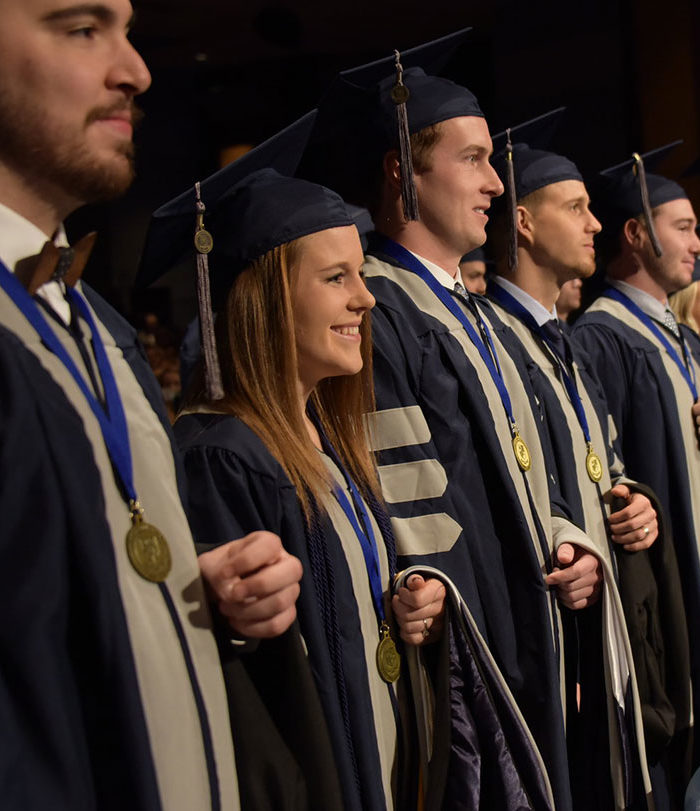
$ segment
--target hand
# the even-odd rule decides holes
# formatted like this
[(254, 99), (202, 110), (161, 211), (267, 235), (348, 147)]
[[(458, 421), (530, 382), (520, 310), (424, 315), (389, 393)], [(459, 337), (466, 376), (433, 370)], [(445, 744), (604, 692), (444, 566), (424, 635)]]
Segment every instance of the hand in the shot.
[(580, 547), (569, 543), (562, 543), (556, 551), (555, 556), (555, 569), (544, 579), (548, 586), (555, 586), (559, 600), (566, 607), (573, 610), (578, 610), (589, 606), (595, 603), (599, 597), (602, 580), (602, 572), (599, 560), (595, 555), (587, 552)]
[(658, 525), (656, 512), (646, 496), (637, 492), (631, 492), (627, 485), (619, 484), (611, 489), (610, 494), (628, 502), (626, 507), (610, 515), (608, 519), (613, 542), (621, 544), (626, 551), (633, 552), (649, 548), (658, 536)]
[(446, 591), (442, 582), (434, 578), (427, 580), (416, 574), (409, 577), (405, 586), (401, 587), (392, 599), (392, 609), (400, 630), (400, 636), (408, 644), (417, 646), (438, 638), (443, 624)]
[(299, 582), (302, 576), (301, 562), (284, 550), (279, 537), (269, 532), (256, 531), (239, 540), (227, 543), (199, 556), (200, 571), (212, 598), (231, 627), (236, 633), (249, 638), (270, 638), (278, 636), (288, 629), (296, 617), (295, 605), (300, 589)]
[(691, 411), (696, 428), (696, 435), (700, 441), (700, 401), (698, 401), (693, 404)]

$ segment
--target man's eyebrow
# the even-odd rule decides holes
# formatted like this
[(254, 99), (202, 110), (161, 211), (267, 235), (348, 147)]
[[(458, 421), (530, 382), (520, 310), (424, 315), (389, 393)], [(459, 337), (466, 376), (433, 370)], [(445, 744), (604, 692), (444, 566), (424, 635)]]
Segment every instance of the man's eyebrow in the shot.
[(464, 155), (475, 152), (480, 155), (491, 156), (492, 150), (482, 144), (472, 144), (460, 150), (460, 154)]
[[(95, 18), (104, 23), (111, 23), (116, 19), (116, 15), (114, 11), (105, 5), (97, 3), (85, 3), (59, 9), (49, 12), (42, 18), (44, 22), (58, 22), (73, 19), (71, 18), (88, 16)], [(127, 25), (129, 28), (133, 20), (133, 14), (132, 18)]]

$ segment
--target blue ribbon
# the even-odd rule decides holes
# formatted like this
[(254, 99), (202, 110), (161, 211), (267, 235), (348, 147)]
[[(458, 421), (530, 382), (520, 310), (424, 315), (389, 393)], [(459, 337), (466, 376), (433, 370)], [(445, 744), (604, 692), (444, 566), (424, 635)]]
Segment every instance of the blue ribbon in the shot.
[(489, 329), (483, 319), (479, 318), (479, 325), (483, 329), (488, 343), (488, 348), (475, 328), (447, 290), (415, 256), (399, 244), (384, 236), (377, 235), (376, 245), (379, 250), (389, 255), (424, 281), (441, 302), (462, 325), (471, 341), (478, 351), (487, 368), (498, 391), (505, 411), (508, 417), (513, 437), (517, 431), (509, 394), (505, 384), (495, 348)]
[(341, 472), (351, 494), (354, 510), (344, 490), (336, 483), (333, 488), (333, 494), (349, 521), (361, 545), (366, 567), (376, 615), (380, 625), (385, 622), (385, 613), (383, 599), (383, 590), (378, 551), (375, 537), (369, 515), (365, 504), (353, 480), (325, 435), (318, 419), (311, 415), (320, 437), (324, 451), (333, 461)]
[(57, 357), (71, 375), (82, 392), (99, 423), (108, 453), (129, 500), (133, 502), (138, 501), (133, 481), (133, 468), (126, 419), (116, 382), (99, 332), (85, 300), (74, 288), (67, 288), (67, 296), (78, 309), (90, 328), (97, 365), (104, 389), (106, 408), (103, 408), (65, 348), (44, 318), (38, 305), (15, 276), (4, 264), (0, 261), (0, 285), (36, 331), (47, 349)]
[(591, 443), (590, 431), (584, 408), (580, 397), (575, 379), (570, 375), (566, 365), (560, 357), (550, 338), (537, 322), (531, 313), (510, 293), (498, 284), (494, 283), (489, 286), (488, 294), (509, 313), (519, 319), (534, 333), (539, 336), (552, 352), (561, 371), (564, 384), (587, 443)]
[(685, 361), (685, 365), (676, 350), (652, 319), (631, 299), (616, 288), (608, 287), (601, 295), (619, 302), (642, 322), (662, 344), (668, 354), (677, 366), (688, 386), (693, 397), (693, 401), (697, 403), (698, 395), (694, 367), (685, 342), (681, 336), (681, 345)]

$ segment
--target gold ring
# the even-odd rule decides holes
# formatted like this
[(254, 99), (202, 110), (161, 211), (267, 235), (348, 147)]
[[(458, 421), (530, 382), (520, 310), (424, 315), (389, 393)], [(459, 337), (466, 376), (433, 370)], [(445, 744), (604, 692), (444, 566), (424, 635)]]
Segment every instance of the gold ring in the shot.
[(648, 536), (648, 535), (650, 531), (648, 526), (646, 526), (643, 528), (644, 530), (645, 537)]
[(425, 640), (429, 634), (430, 633), (427, 618), (424, 618), (423, 621), (424, 627), (422, 631), (422, 636)]

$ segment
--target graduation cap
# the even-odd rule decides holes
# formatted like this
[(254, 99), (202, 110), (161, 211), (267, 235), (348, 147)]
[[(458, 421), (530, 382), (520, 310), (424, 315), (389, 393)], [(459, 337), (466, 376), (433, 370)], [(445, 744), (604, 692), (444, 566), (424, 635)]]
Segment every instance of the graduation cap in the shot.
[(478, 247), (463, 256), (460, 260), (460, 264), (466, 262), (483, 262), (486, 264), (487, 260), (485, 251), (483, 247)]
[(517, 269), (517, 202), (532, 193), (549, 185), (567, 180), (577, 180), (583, 182), (583, 177), (574, 163), (567, 158), (546, 149), (565, 109), (560, 107), (498, 134), (493, 139), (499, 150), (491, 161), (506, 190), (505, 200), (509, 216), (509, 267), (511, 271)]
[[(344, 184), (343, 169), (351, 175), (357, 164), (373, 160), (393, 148), (399, 148), (404, 214), (407, 220), (419, 219), (413, 176), (409, 136), (429, 126), (460, 116), (484, 116), (473, 93), (452, 81), (425, 72), (440, 69), (465, 38), (470, 29), (466, 28), (411, 49), (340, 73), (319, 107), (319, 118), (301, 172), (310, 172), (333, 185)], [(348, 171), (347, 160), (329, 160), (327, 146), (333, 141), (342, 143), (342, 148), (355, 166)]]
[(352, 216), (339, 196), (325, 187), (285, 174), (294, 171), (313, 120), (313, 114), (309, 114), (229, 165), (159, 208), (152, 216), (141, 261), (138, 280), (143, 286), (158, 278), (186, 253), (195, 249), (201, 337), (205, 363), (208, 396), (215, 401), (223, 396), (214, 340), (210, 289), (215, 290), (215, 298), (222, 296), (243, 269), (275, 247), (322, 230), (355, 224)]
[(661, 256), (663, 252), (653, 225), (652, 209), (676, 199), (687, 199), (687, 194), (679, 184), (662, 176), (649, 173), (649, 169), (653, 169), (683, 141), (678, 140), (644, 154), (634, 153), (632, 157), (599, 173), (596, 185), (596, 213), (608, 235), (617, 235), (626, 221), (643, 214), (652, 245), (657, 256)]

